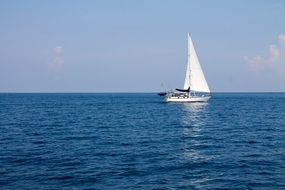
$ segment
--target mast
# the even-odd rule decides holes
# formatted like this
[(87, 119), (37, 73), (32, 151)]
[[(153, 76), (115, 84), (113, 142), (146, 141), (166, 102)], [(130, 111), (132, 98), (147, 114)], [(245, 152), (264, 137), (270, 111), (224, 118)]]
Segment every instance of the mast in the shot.
[(188, 73), (189, 81), (189, 89), (190, 87), (189, 92), (189, 97), (191, 93), (190, 94), (191, 88), (191, 74), (190, 59), (190, 42), (191, 36), (190, 38), (190, 34), (188, 31), (187, 40), (187, 47), (188, 55), (187, 59), (188, 57), (187, 62), (187, 69), (188, 69), (190, 70), (186, 73)]
[(187, 65), (185, 79), (184, 84), (184, 88), (185, 90), (190, 88), (191, 82), (190, 83), (191, 78), (190, 71), (191, 67), (190, 69), (190, 61), (191, 63), (190, 58), (191, 58), (190, 55), (190, 48), (191, 50), (190, 43), (190, 34), (188, 32), (187, 36), (188, 38), (187, 47)]

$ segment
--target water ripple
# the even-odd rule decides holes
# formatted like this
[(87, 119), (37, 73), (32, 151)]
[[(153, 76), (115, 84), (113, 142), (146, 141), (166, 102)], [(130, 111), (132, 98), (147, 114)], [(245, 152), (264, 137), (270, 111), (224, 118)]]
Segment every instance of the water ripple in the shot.
[(285, 189), (285, 103), (285, 93), (265, 94), (214, 94), (209, 103), (185, 104), (162, 104), (160, 98), (153, 94), (0, 94), (0, 189), (177, 189)]

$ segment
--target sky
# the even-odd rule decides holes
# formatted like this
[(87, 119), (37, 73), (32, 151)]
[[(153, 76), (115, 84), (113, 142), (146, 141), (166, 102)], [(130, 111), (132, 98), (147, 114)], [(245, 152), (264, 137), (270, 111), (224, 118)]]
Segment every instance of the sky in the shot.
[(48, 1), (26, 0), (2, 0), (0, 4), (0, 92), (154, 92), (183, 87), (186, 69), (187, 57), (187, 32), (190, 32), (202, 67), (210, 89), (214, 92), (285, 92), (285, 1), (281, 0), (242, 0), (238, 1), (218, 0), (214, 1), (198, 0), (146, 0), (142, 1), (130, 0), (100, 0), (74, 0)]

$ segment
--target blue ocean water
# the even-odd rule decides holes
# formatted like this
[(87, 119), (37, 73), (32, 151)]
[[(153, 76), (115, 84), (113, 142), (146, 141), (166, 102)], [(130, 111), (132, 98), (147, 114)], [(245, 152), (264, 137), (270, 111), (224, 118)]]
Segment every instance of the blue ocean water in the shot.
[(285, 93), (227, 94), (229, 93), (214, 94), (209, 103), (178, 104), (172, 103), (162, 103), (161, 98), (153, 94), (7, 94), (0, 94), (0, 189), (123, 189), (285, 189)]

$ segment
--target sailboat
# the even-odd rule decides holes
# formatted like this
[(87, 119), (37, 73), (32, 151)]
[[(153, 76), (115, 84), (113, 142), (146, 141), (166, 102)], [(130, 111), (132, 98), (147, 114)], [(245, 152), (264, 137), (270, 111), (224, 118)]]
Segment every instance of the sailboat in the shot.
[(167, 92), (164, 94), (165, 98), (165, 102), (190, 102), (188, 103), (195, 102), (207, 102), (211, 97), (209, 88), (203, 72), (198, 59), (192, 40), (190, 35), (188, 32), (188, 57), (186, 74), (184, 84), (184, 88), (182, 89), (176, 89), (176, 91), (171, 91)]

